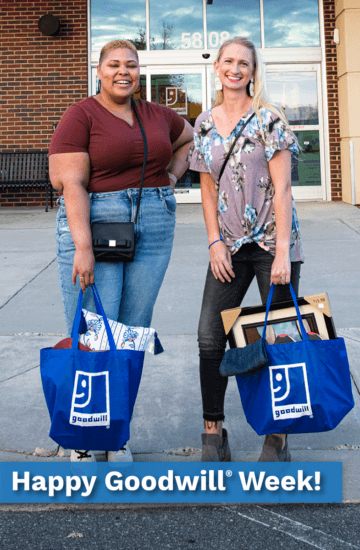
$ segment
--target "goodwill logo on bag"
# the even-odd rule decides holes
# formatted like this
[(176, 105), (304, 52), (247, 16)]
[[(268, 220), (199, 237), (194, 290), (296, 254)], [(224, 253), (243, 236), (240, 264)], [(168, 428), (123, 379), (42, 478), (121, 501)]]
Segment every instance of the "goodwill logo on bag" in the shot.
[(289, 365), (273, 366), (269, 366), (271, 395), (273, 416), (274, 420), (277, 420), (307, 416), (313, 417), (311, 406), (306, 367), (306, 363), (298, 363)]
[(84, 427), (99, 426), (110, 426), (109, 388), (109, 371), (97, 373), (88, 373), (81, 371), (76, 371), (69, 423), (73, 425), (79, 425)]

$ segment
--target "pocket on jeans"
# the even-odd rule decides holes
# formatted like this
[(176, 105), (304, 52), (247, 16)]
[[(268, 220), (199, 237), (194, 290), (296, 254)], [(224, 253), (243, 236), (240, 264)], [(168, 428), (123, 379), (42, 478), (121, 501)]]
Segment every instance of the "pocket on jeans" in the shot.
[(168, 213), (172, 215), (175, 215), (176, 210), (177, 206), (176, 198), (175, 198), (174, 194), (172, 194), (164, 197), (164, 200), (165, 208)]

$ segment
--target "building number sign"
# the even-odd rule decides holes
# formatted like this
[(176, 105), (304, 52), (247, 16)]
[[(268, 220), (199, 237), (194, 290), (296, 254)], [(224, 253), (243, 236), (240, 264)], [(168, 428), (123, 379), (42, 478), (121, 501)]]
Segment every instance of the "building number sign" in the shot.
[[(202, 33), (198, 32), (194, 32), (193, 34), (189, 33), (182, 33), (181, 38), (182, 45), (181, 46), (182, 49), (188, 49), (192, 48), (197, 49), (203, 49), (203, 40)], [(208, 40), (208, 46), (211, 48), (215, 48), (219, 47), (222, 43), (230, 38), (229, 32), (225, 31), (219, 33), (213, 31), (209, 33)]]

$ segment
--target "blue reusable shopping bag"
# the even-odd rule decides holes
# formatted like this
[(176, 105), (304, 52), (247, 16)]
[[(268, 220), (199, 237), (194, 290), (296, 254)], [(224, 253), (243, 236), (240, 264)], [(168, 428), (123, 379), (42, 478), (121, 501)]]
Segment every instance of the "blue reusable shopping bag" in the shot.
[(103, 450), (108, 451), (120, 449), (130, 437), (129, 425), (141, 378), (144, 356), (144, 351), (126, 350), (117, 350), (112, 334), (95, 285), (92, 286), (97, 312), (103, 316), (111, 350), (98, 352), (82, 351), (78, 349), (78, 341), (82, 307), (83, 294), (80, 290), (78, 303), (72, 330), (72, 349), (61, 349), (43, 348), (40, 354), (40, 368), (44, 393), (51, 420), (50, 437), (64, 448), (77, 449)]
[[(290, 288), (297, 314), (303, 341), (265, 346), (270, 361), (262, 370), (252, 373), (237, 375), (237, 382), (244, 411), (248, 422), (258, 435), (277, 433), (302, 433), (321, 432), (334, 429), (354, 406), (349, 367), (344, 339), (340, 338), (327, 340), (309, 340), (302, 321), (294, 290), (290, 283)], [(265, 342), (267, 321), (274, 290), (273, 284), (268, 295), (264, 328), (262, 337)]]

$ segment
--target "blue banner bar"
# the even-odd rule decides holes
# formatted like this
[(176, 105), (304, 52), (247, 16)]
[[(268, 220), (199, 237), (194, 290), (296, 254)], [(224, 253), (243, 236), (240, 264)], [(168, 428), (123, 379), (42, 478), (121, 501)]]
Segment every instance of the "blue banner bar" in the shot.
[(342, 503), (342, 462), (254, 463), (183, 463), (175, 462), (93, 463), (20, 463), (0, 463), (0, 503), (216, 503)]

